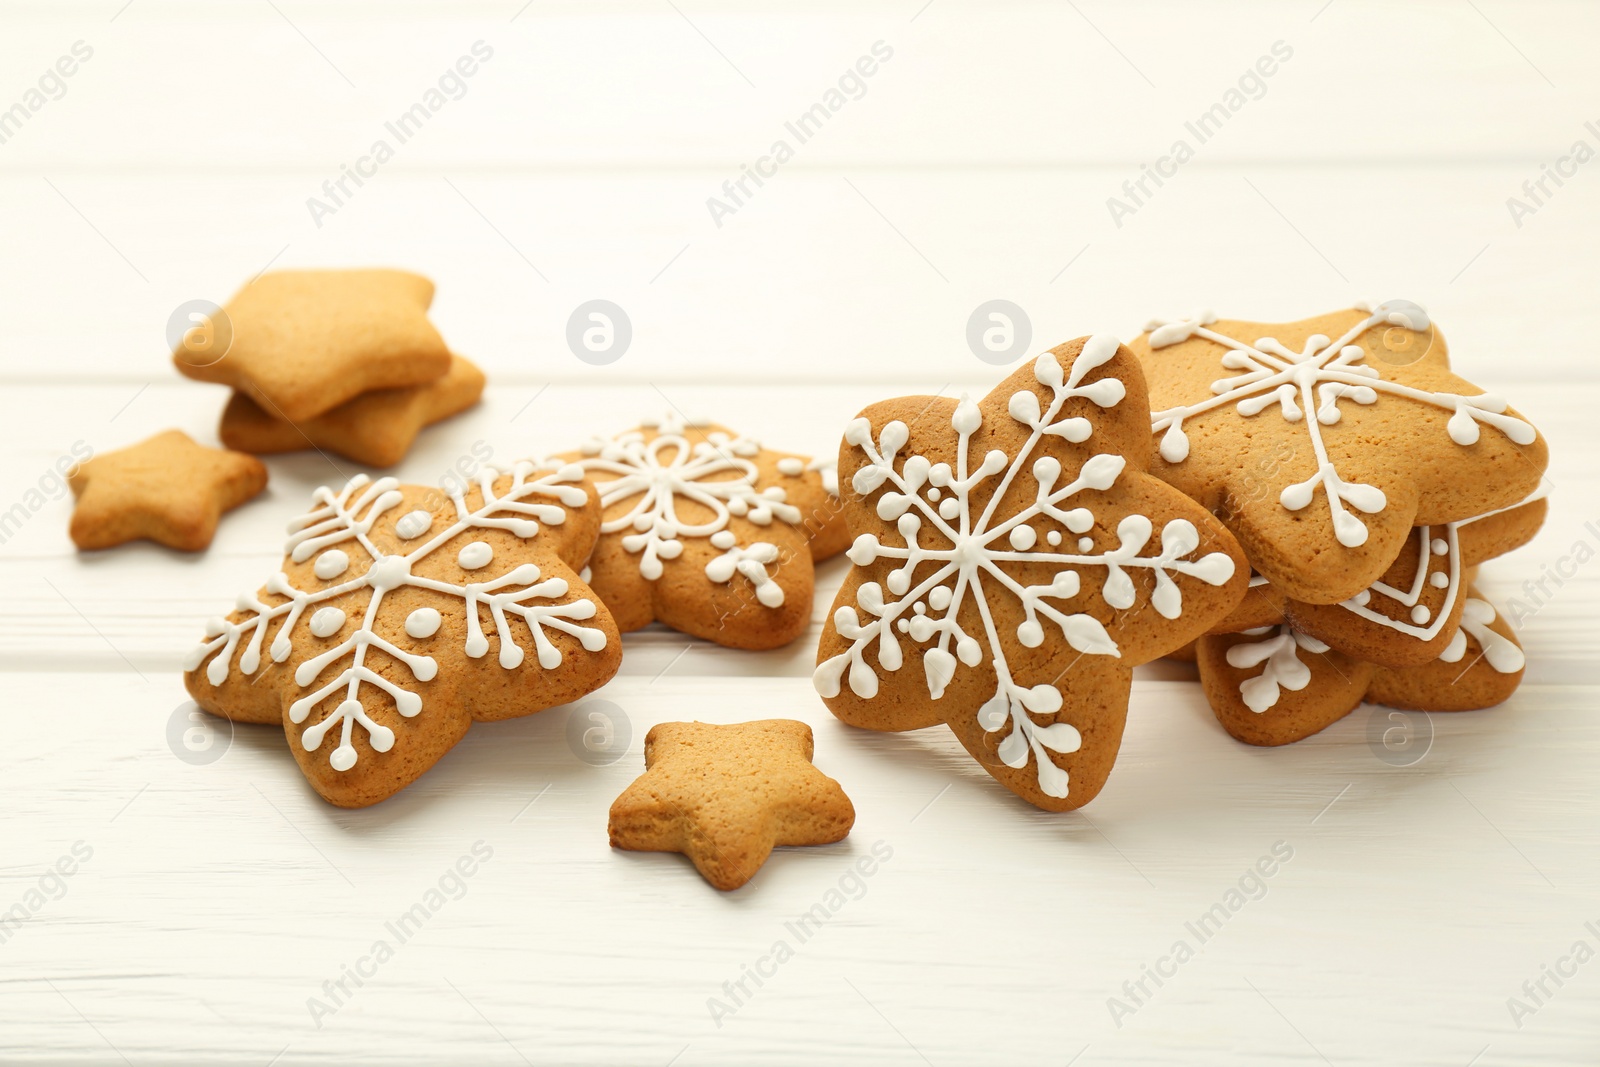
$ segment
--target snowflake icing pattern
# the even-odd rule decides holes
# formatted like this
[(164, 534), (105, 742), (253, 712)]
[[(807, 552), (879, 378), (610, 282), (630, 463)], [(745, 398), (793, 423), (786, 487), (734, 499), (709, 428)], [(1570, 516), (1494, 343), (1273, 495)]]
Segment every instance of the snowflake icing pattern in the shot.
[[(1094, 455), (1064, 484), (1060, 460), (1046, 454), (1029, 460), (1046, 435), (1082, 444), (1094, 430), (1085, 417), (1055, 418), (1067, 400), (1082, 396), (1103, 410), (1116, 406), (1126, 394), (1121, 380), (1107, 377), (1083, 386), (1083, 377), (1116, 355), (1118, 339), (1099, 334), (1087, 342), (1065, 381), (1057, 358), (1048, 352), (1035, 362), (1034, 378), (1054, 392), (1048, 410), (1040, 411), (1038, 395), (1026, 389), (1011, 395), (1008, 414), (1032, 432), (1014, 458), (992, 449), (972, 468), (968, 442), (983, 420), (978, 405), (963, 397), (950, 421), (958, 436), (957, 469), (913, 453), (894, 466), (909, 438), (908, 426), (897, 420), (886, 424), (874, 443), (868, 419), (852, 421), (844, 437), (870, 460), (854, 474), (853, 487), (863, 496), (892, 485), (876, 502), (879, 517), (896, 523), (903, 545), (885, 545), (873, 533), (859, 536), (847, 555), (859, 567), (881, 559), (904, 560), (884, 581), (861, 584), (855, 605), (838, 608), (834, 627), (850, 646), (817, 666), (813, 683), (823, 697), (837, 696), (847, 671), (850, 689), (865, 700), (876, 696), (879, 678), (862, 654), (872, 644), (881, 670), (898, 671), (904, 659), (896, 631), (919, 643), (937, 642), (922, 652), (929, 697), (939, 700), (960, 665), (973, 668), (983, 661), (985, 646), (997, 675), (997, 689), (976, 715), (985, 732), (1011, 727), (997, 754), (1007, 766), (1020, 769), (1036, 756), (1039, 788), (1052, 798), (1068, 796), (1068, 776), (1047, 754), (1077, 751), (1081, 733), (1068, 722), (1039, 726), (1029, 714), (1053, 715), (1063, 707), (1063, 695), (1052, 685), (1019, 686), (1013, 679), (987, 597), (1003, 591), (1021, 603), (1025, 616), (1014, 636), (1024, 647), (1037, 648), (1047, 640), (1046, 623), (1054, 624), (1071, 647), (1083, 654), (1121, 656), (1116, 643), (1097, 619), (1050, 604), (1078, 597), (1082, 582), (1076, 568), (1104, 568), (1101, 596), (1112, 609), (1133, 608), (1137, 592), (1127, 570), (1144, 567), (1156, 576), (1150, 605), (1169, 621), (1182, 615), (1182, 598), (1174, 572), (1220, 587), (1232, 578), (1236, 565), (1225, 552), (1189, 559), (1199, 546), (1199, 531), (1186, 519), (1171, 520), (1160, 533), (1160, 550), (1145, 555), (1155, 530), (1147, 517), (1131, 513), (1117, 525), (1118, 548), (1096, 554), (1087, 538), (1078, 541), (1078, 552), (1056, 550), (1062, 535), (1052, 529), (1042, 549), (1028, 520), (1044, 516), (1079, 536), (1094, 528), (1096, 516), (1088, 508), (1071, 506), (1071, 498), (1084, 490), (1110, 490), (1123, 472), (1127, 460), (1111, 453)], [(995, 514), (1008, 487), (1025, 470), (1036, 484), (1035, 502), (1013, 515)], [(999, 566), (1005, 562), (1061, 565), (1049, 584), (1023, 585)], [(978, 638), (964, 632), (957, 614), (970, 594), (984, 626)], [(1000, 477), (982, 513), (974, 513), (970, 496), (976, 485)], [(932, 548), (918, 541), (927, 526), (950, 545)], [(934, 569), (918, 581), (914, 572), (927, 563)]]
[(1231, 404), (1242, 417), (1253, 417), (1276, 404), (1285, 423), (1305, 422), (1318, 469), (1308, 480), (1284, 488), (1279, 502), (1290, 511), (1299, 511), (1311, 503), (1319, 486), (1328, 498), (1336, 539), (1347, 548), (1361, 547), (1369, 537), (1366, 525), (1349, 509), (1372, 515), (1383, 510), (1388, 500), (1379, 487), (1342, 479), (1329, 457), (1321, 429), (1341, 422), (1340, 402), (1346, 400), (1362, 405), (1374, 405), (1382, 393), (1452, 410), (1446, 431), (1457, 445), (1468, 446), (1479, 440), (1479, 422), (1494, 426), (1519, 446), (1531, 444), (1537, 436), (1531, 425), (1506, 413), (1507, 401), (1487, 393), (1471, 396), (1418, 389), (1385, 379), (1378, 368), (1364, 363), (1365, 349), (1351, 342), (1376, 325), (1387, 324), (1414, 330), (1428, 329), (1429, 319), (1413, 302), (1387, 301), (1335, 341), (1319, 334), (1308, 337), (1304, 350), (1297, 353), (1268, 336), (1251, 345), (1207, 328), (1218, 320), (1212, 312), (1177, 321), (1154, 320), (1146, 326), (1152, 351), (1199, 336), (1227, 348), (1220, 362), (1225, 369), (1241, 372), (1212, 383), (1213, 398), (1191, 405), (1174, 407), (1152, 414), (1152, 432), (1161, 435), (1159, 453), (1168, 463), (1181, 464), (1189, 455), (1189, 442), (1183, 427), (1185, 420)]
[[(371, 718), (360, 698), (363, 685), (375, 687), (393, 699), (397, 711), (408, 719), (422, 712), (422, 696), (389, 681), (365, 664), (370, 649), (403, 664), (418, 683), (434, 679), (438, 663), (430, 656), (407, 652), (377, 632), (374, 623), (386, 592), (404, 586), (418, 587), (461, 599), (468, 628), (463, 649), (470, 658), (482, 658), (489, 650), (478, 608), (487, 608), (499, 638), (499, 664), (507, 670), (521, 665), (526, 654), (513, 635), (508, 616), (519, 616), (528, 626), (539, 666), (548, 670), (560, 666), (563, 656), (544, 631), (548, 628), (574, 636), (586, 651), (599, 652), (607, 643), (604, 631), (579, 624), (597, 614), (595, 602), (581, 598), (564, 604), (536, 603), (565, 597), (570, 584), (561, 577), (542, 578), (539, 566), (526, 562), (486, 581), (456, 585), (412, 573), (415, 565), (468, 529), (502, 529), (525, 541), (537, 535), (541, 523), (554, 526), (566, 521), (566, 508), (583, 506), (589, 496), (579, 485), (584, 473), (573, 465), (532, 480), (533, 464), (517, 463), (504, 495), (495, 496), (493, 484), (502, 473), (487, 467), (478, 473), (482, 504), (470, 510), (461, 489), (450, 490), (456, 521), (404, 555), (382, 553), (368, 537), (377, 522), (404, 500), (397, 479), (357, 476), (336, 494), (326, 486), (315, 490), (313, 510), (291, 522), (286, 552), (296, 563), (316, 557), (313, 573), (326, 582), (342, 577), (352, 566), (348, 552), (338, 546), (354, 541), (367, 555), (371, 564), (359, 576), (313, 591), (298, 589), (281, 570), (267, 584), (265, 592), (288, 599), (270, 605), (249, 592), (240, 596), (236, 607), (250, 615), (239, 623), (217, 618), (206, 623), (206, 640), (191, 653), (184, 669), (193, 671), (215, 653), (206, 671), (211, 685), (222, 685), (236, 656), (241, 673), (252, 676), (260, 669), (269, 623), (282, 619), (267, 651), (274, 663), (288, 659), (292, 650), (290, 638), (308, 610), (313, 610), (306, 627), (313, 637), (327, 640), (342, 631), (347, 617), (340, 607), (317, 605), (355, 591), (370, 590), (361, 624), (347, 639), (298, 665), (293, 681), (304, 690), (331, 664), (349, 660), (335, 679), (294, 701), (288, 714), (293, 723), (304, 723), (316, 706), (342, 689), (345, 697), (327, 717), (301, 734), (304, 750), (315, 751), (335, 725), (341, 728), (340, 741), (328, 760), (335, 771), (348, 771), (358, 759), (351, 742), (354, 725), (363, 726), (372, 749), (383, 754), (395, 744), (394, 732)], [(403, 626), (410, 637), (422, 640), (436, 633), (442, 621), (438, 610), (420, 607), (409, 614)], [(433, 513), (415, 509), (396, 520), (395, 531), (402, 540), (419, 540), (433, 527)], [(493, 548), (481, 540), (462, 546), (457, 559), (464, 569), (478, 571), (493, 562)]]
[[(759, 441), (714, 430), (703, 441), (690, 442), (685, 431), (694, 424), (671, 416), (651, 425), (659, 434), (647, 440), (641, 431), (630, 431), (610, 440), (596, 439), (584, 445), (574, 464), (595, 479), (603, 507), (637, 497), (627, 513), (602, 522), (602, 534), (633, 530), (621, 540), (625, 551), (639, 556), (640, 575), (653, 582), (664, 574), (664, 561), (677, 558), (683, 550), (682, 538), (706, 538), (723, 553), (705, 565), (707, 579), (723, 585), (740, 573), (754, 585), (758, 602), (772, 609), (783, 605), (784, 591), (766, 569), (780, 560), (780, 549), (768, 541), (755, 541), (743, 546), (728, 527), (730, 516), (738, 516), (762, 527), (778, 521), (797, 527), (803, 520), (801, 510), (788, 502), (783, 487), (755, 488), (760, 474), (752, 458), (762, 451)], [(690, 522), (678, 516), (678, 501), (691, 501), (713, 512), (704, 522)]]

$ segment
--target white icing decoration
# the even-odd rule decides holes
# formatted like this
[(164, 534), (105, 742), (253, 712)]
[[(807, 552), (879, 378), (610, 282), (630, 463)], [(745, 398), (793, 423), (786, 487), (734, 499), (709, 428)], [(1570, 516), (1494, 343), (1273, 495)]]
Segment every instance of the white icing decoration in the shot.
[(776, 461), (776, 468), (779, 473), (788, 476), (800, 476), (806, 471), (805, 461), (796, 457), (784, 457)]
[[(856, 419), (846, 428), (845, 439), (868, 460), (853, 476), (853, 489), (865, 498), (877, 492), (876, 513), (898, 530), (902, 544), (882, 544), (874, 534), (859, 535), (847, 555), (859, 567), (884, 559), (905, 561), (882, 582), (865, 582), (856, 591), (856, 604), (838, 608), (833, 625), (850, 647), (818, 665), (812, 680), (822, 697), (838, 696), (847, 673), (850, 691), (866, 700), (876, 696), (880, 679), (863, 654), (871, 646), (880, 670), (898, 672), (905, 660), (896, 629), (917, 643), (936, 642), (921, 653), (930, 699), (941, 699), (959, 667), (974, 668), (984, 661), (985, 644), (997, 678), (995, 694), (977, 711), (978, 724), (988, 733), (1010, 728), (997, 753), (1006, 766), (1023, 769), (1034, 757), (1041, 791), (1056, 798), (1068, 795), (1068, 776), (1048, 755), (1076, 751), (1082, 742), (1077, 728), (1064, 721), (1041, 727), (1030, 715), (1056, 715), (1063, 706), (1063, 695), (1052, 683), (1025, 687), (1015, 683), (987, 596), (1003, 590), (1021, 604), (1025, 617), (1015, 633), (1022, 646), (1035, 649), (1046, 641), (1045, 623), (1053, 623), (1071, 647), (1084, 654), (1120, 656), (1119, 648), (1101, 623), (1088, 613), (1069, 614), (1047, 601), (1072, 599), (1080, 594), (1080, 568), (1104, 568), (1100, 594), (1112, 609), (1132, 609), (1136, 591), (1128, 569), (1151, 570), (1156, 582), (1150, 605), (1167, 620), (1181, 616), (1183, 599), (1172, 574), (1187, 575), (1214, 587), (1233, 577), (1235, 562), (1224, 552), (1188, 559), (1199, 548), (1199, 532), (1188, 520), (1174, 520), (1158, 533), (1148, 517), (1128, 514), (1117, 527), (1118, 547), (1095, 555), (1015, 548), (1010, 537), (1025, 524), (1041, 518), (1081, 535), (1093, 527), (1095, 515), (1085, 507), (1062, 508), (1078, 492), (1111, 489), (1127, 464), (1118, 455), (1095, 454), (1063, 485), (1062, 463), (1048, 454), (1031, 459), (1035, 448), (1046, 435), (1082, 443), (1093, 433), (1087, 418), (1056, 418), (1067, 399), (1083, 397), (1102, 409), (1116, 406), (1126, 393), (1122, 381), (1109, 377), (1084, 384), (1084, 377), (1116, 355), (1117, 339), (1098, 334), (1086, 343), (1065, 380), (1057, 358), (1046, 353), (1034, 363), (1034, 378), (1052, 392), (1047, 411), (1030, 389), (1012, 394), (1007, 411), (1033, 432), (1014, 457), (993, 449), (972, 465), (968, 447), (983, 418), (977, 405), (964, 397), (950, 418), (958, 437), (955, 469), (916, 453), (900, 456), (910, 437), (906, 424), (897, 420), (882, 426), (875, 442), (867, 419)], [(1019, 473), (1031, 476), (1036, 486), (1033, 503), (1010, 516), (996, 516), (996, 508)], [(1025, 587), (999, 565), (1006, 563), (1060, 565), (1050, 583)], [(984, 628), (976, 638), (961, 627), (960, 611), (970, 597)], [(971, 493), (980, 483), (1000, 476), (980, 514), (972, 506)], [(940, 488), (945, 497), (936, 509), (923, 499), (926, 484)], [(922, 544), (925, 533), (945, 547)], [(1159, 551), (1141, 555), (1159, 537)]]
[(424, 607), (413, 610), (407, 617), (404, 624), (405, 632), (411, 637), (417, 639), (425, 639), (432, 636), (439, 630), (442, 620), (441, 614), (435, 608)]
[(469, 570), (478, 570), (488, 565), (493, 559), (494, 554), (491, 546), (482, 541), (474, 541), (462, 547), (458, 554), (458, 562), (462, 569)]
[[(755, 488), (760, 474), (752, 458), (761, 452), (760, 442), (716, 431), (706, 435), (708, 440), (692, 443), (684, 436), (684, 421), (661, 420), (659, 435), (649, 439), (635, 430), (603, 443), (569, 466), (596, 477), (602, 505), (607, 508), (620, 501), (636, 500), (626, 513), (601, 523), (602, 534), (633, 530), (620, 540), (625, 551), (638, 555), (640, 575), (653, 582), (664, 574), (664, 562), (681, 556), (684, 538), (708, 537), (726, 531), (731, 515), (762, 527), (777, 521), (797, 527), (805, 518), (781, 487)], [(728, 583), (734, 574), (744, 575), (756, 585), (757, 600), (770, 608), (782, 605), (782, 590), (766, 574), (764, 566), (777, 561), (777, 548), (759, 540), (740, 549), (731, 541), (713, 545), (725, 551), (704, 568), (709, 580)], [(679, 500), (691, 501), (713, 512), (706, 522), (692, 523), (679, 518), (676, 508)]]
[[(332, 609), (315, 605), (365, 588), (370, 594), (360, 626), (345, 641), (298, 665), (293, 680), (304, 690), (330, 666), (349, 660), (338, 677), (292, 703), (288, 717), (296, 724), (305, 722), (317, 706), (343, 689), (343, 699), (328, 716), (304, 731), (300, 740), (306, 751), (315, 751), (334, 727), (341, 728), (340, 740), (328, 760), (337, 771), (350, 770), (358, 758), (351, 741), (354, 725), (363, 726), (373, 751), (386, 752), (394, 745), (394, 732), (371, 718), (360, 699), (363, 685), (383, 691), (405, 718), (421, 713), (423, 698), (364, 665), (369, 648), (403, 665), (418, 682), (431, 681), (438, 671), (435, 659), (402, 650), (375, 631), (375, 624), (385, 593), (400, 587), (419, 588), (462, 600), (467, 624), (464, 651), (476, 659), (490, 649), (480, 621), (480, 607), (490, 612), (500, 642), (499, 663), (506, 670), (520, 666), (526, 654), (512, 634), (508, 616), (516, 615), (526, 622), (542, 669), (554, 669), (564, 658), (545, 632), (546, 627), (574, 636), (586, 651), (597, 652), (606, 646), (605, 632), (576, 623), (596, 616), (596, 604), (587, 598), (552, 604), (529, 604), (530, 600), (554, 601), (568, 594), (568, 582), (558, 576), (542, 580), (538, 566), (527, 562), (485, 582), (459, 585), (414, 574), (413, 566), (470, 529), (501, 529), (525, 541), (537, 535), (540, 522), (554, 526), (566, 521), (566, 508), (582, 506), (589, 497), (577, 483), (583, 474), (571, 466), (532, 480), (533, 464), (517, 463), (504, 495), (495, 496), (493, 485), (502, 472), (486, 467), (477, 474), (483, 503), (469, 511), (462, 487), (448, 489), (458, 518), (408, 555), (384, 556), (368, 538), (375, 523), (403, 499), (396, 479), (356, 476), (338, 493), (324, 486), (313, 493), (313, 509), (290, 525), (286, 554), (299, 563), (321, 551), (317, 567), (337, 554), (342, 574), (349, 561), (341, 550), (322, 551), (335, 544), (356, 541), (372, 561), (364, 573), (318, 591), (299, 590), (281, 570), (267, 582), (266, 592), (287, 599), (271, 605), (248, 593), (239, 598), (240, 609), (252, 613), (240, 623), (214, 619), (206, 624), (206, 639), (187, 656), (185, 670), (195, 670), (210, 658), (206, 676), (213, 686), (227, 679), (236, 653), (240, 671), (248, 676), (258, 671), (269, 622), (282, 618), (268, 652), (276, 663), (292, 655), (290, 637), (307, 608), (314, 608), (311, 628)], [(535, 501), (533, 497), (555, 498), (559, 505)]]
[(1059, 546), (1062, 540), (1062, 536), (1060, 532), (1052, 529), (1047, 533), (1046, 538), (1047, 543), (1052, 547)]
[(1371, 406), (1382, 393), (1453, 411), (1446, 432), (1457, 445), (1467, 447), (1479, 440), (1479, 423), (1492, 425), (1517, 445), (1531, 444), (1537, 436), (1530, 424), (1506, 414), (1506, 401), (1487, 393), (1472, 396), (1423, 390), (1385, 379), (1382, 368), (1364, 363), (1365, 350), (1352, 342), (1374, 326), (1388, 324), (1413, 329), (1427, 329), (1426, 314), (1407, 301), (1388, 301), (1337, 340), (1314, 334), (1298, 354), (1270, 336), (1250, 345), (1207, 328), (1217, 320), (1210, 312), (1178, 322), (1154, 321), (1147, 325), (1152, 350), (1200, 336), (1225, 348), (1220, 366), (1237, 373), (1212, 383), (1213, 397), (1190, 405), (1171, 408), (1152, 414), (1152, 432), (1161, 435), (1159, 453), (1170, 464), (1185, 462), (1190, 444), (1183, 428), (1185, 420), (1231, 404), (1240, 416), (1249, 418), (1275, 406), (1286, 423), (1306, 425), (1318, 469), (1308, 480), (1283, 489), (1279, 503), (1294, 512), (1309, 505), (1320, 487), (1328, 500), (1336, 537), (1341, 545), (1353, 548), (1365, 543), (1370, 532), (1354, 512), (1373, 514), (1383, 511), (1388, 500), (1378, 487), (1342, 479), (1326, 451), (1321, 427), (1335, 425), (1342, 419), (1341, 400)]
[(804, 468), (808, 471), (817, 471), (820, 475), (824, 491), (829, 495), (837, 499), (840, 495), (838, 478), (837, 463), (835, 459), (819, 459), (812, 459)]
[(345, 611), (331, 606), (318, 609), (312, 616), (309, 625), (309, 629), (314, 636), (321, 638), (327, 638), (338, 632), (343, 626), (346, 619)]
[(347, 553), (338, 549), (332, 549), (321, 554), (314, 563), (313, 570), (316, 577), (325, 580), (331, 580), (340, 576), (348, 570), (350, 563)]
[(398, 536), (404, 540), (413, 540), (425, 534), (432, 527), (433, 517), (429, 511), (418, 509), (410, 512), (403, 516), (397, 521), (395, 529)]
[(1311, 671), (1299, 658), (1300, 648), (1318, 655), (1328, 652), (1329, 646), (1314, 638), (1285, 626), (1277, 626), (1245, 631), (1246, 635), (1263, 637), (1259, 642), (1234, 644), (1226, 652), (1227, 663), (1238, 669), (1245, 669), (1264, 664), (1261, 674), (1241, 681), (1239, 688), (1243, 701), (1251, 711), (1260, 714), (1275, 706), (1283, 690), (1297, 692), (1303, 690), (1311, 681)]
[[(1329, 652), (1329, 646), (1290, 627), (1280, 625), (1245, 631), (1242, 635), (1259, 639), (1253, 642), (1241, 642), (1228, 647), (1226, 661), (1238, 670), (1265, 664), (1260, 675), (1240, 680), (1239, 690), (1244, 703), (1252, 712), (1263, 713), (1276, 706), (1282, 690), (1301, 691), (1311, 681), (1311, 672), (1299, 655), (1301, 649), (1316, 654)], [(1480, 599), (1469, 597), (1462, 606), (1461, 627), (1438, 657), (1439, 661), (1453, 664), (1463, 660), (1468, 647), (1468, 635), (1477, 640), (1483, 651), (1483, 658), (1497, 673), (1508, 674), (1523, 670), (1526, 656), (1518, 645), (1490, 628), (1497, 615), (1492, 605)]]

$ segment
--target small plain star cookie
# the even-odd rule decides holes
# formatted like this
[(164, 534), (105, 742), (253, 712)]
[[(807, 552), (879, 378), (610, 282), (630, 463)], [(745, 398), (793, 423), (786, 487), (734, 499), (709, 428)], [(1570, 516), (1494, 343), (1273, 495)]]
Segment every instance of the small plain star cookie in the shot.
[(282, 271), (265, 274), (243, 287), (223, 309), (232, 339), (222, 356), (196, 356), (180, 345), (173, 357), (176, 368), (191, 379), (226, 384), (246, 394), (271, 416), (294, 423), (311, 419), (371, 390), (420, 385), (446, 375), (452, 357), (427, 315), (434, 291), (433, 283), (422, 276), (395, 269)]
[(257, 496), (268, 482), (267, 468), (253, 456), (201, 446), (181, 431), (169, 430), (128, 448), (91, 458), (69, 472), (69, 482), (77, 500), (70, 524), (70, 536), (80, 550), (102, 549), (146, 538), (178, 550), (200, 551), (212, 542), (221, 514)]
[(219, 437), (228, 447), (255, 454), (271, 454), (313, 449), (335, 452), (368, 467), (391, 467), (402, 460), (423, 428), (476, 405), (486, 384), (483, 372), (467, 359), (456, 355), (446, 376), (422, 385), (376, 390), (362, 395), (313, 418), (294, 423), (272, 416), (242, 392), (233, 393), (220, 420)]
[(257, 592), (242, 594), (228, 617), (212, 619), (185, 665), (187, 689), (203, 710), (236, 721), (281, 724), (300, 769), (321, 797), (340, 807), (364, 807), (391, 796), (423, 774), (461, 740), (471, 725), (523, 716), (577, 699), (610, 680), (621, 662), (620, 638), (609, 614), (576, 573), (593, 547), (601, 518), (597, 495), (575, 466), (541, 474), (524, 462), (505, 472), (484, 468), (470, 487), (441, 490), (359, 475), (338, 491), (324, 487), (315, 491), (311, 510), (291, 523), (282, 569)]
[(810, 726), (795, 720), (774, 719), (727, 725), (676, 722), (657, 724), (645, 739), (645, 771), (611, 805), (608, 828), (612, 847), (628, 850), (679, 852), (689, 857), (704, 878), (717, 889), (734, 890), (750, 881), (777, 845), (828, 845), (846, 838), (854, 822), (854, 807), (838, 783), (813, 766), (813, 736)]
[(1546, 445), (1535, 429), (1505, 402), (1450, 372), (1444, 338), (1417, 304), (1392, 300), (1372, 310), (1348, 309), (1284, 325), (1222, 320), (1209, 313), (1174, 322), (1155, 321), (1131, 345), (1151, 386), (1153, 472), (1222, 517), (1255, 566), (1284, 595), (1309, 604), (1337, 604), (1372, 586), (1394, 562), (1414, 527), (1447, 524), (1518, 504), (1537, 488), (1549, 459)]
[(709, 423), (692, 424), (674, 415), (608, 439), (596, 438), (578, 450), (542, 462), (550, 467), (576, 463), (597, 486), (605, 510), (600, 539), (589, 565), (590, 585), (609, 607), (624, 633), (657, 621), (682, 632), (737, 649), (769, 649), (788, 644), (806, 630), (811, 620), (815, 562), (836, 555), (848, 545), (832, 464), (765, 448), (756, 440)]

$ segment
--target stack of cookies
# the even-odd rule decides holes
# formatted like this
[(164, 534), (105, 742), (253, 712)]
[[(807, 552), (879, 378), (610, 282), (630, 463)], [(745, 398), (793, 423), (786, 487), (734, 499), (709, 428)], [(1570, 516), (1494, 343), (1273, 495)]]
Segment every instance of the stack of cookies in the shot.
[(1513, 630), (1472, 584), (1479, 565), (1529, 542), (1545, 520), (1546, 445), (1532, 426), (1501, 400), (1451, 373), (1444, 336), (1417, 304), (1393, 301), (1284, 325), (1222, 320), (1208, 313), (1176, 322), (1155, 322), (1131, 344), (1149, 382), (1155, 450), (1151, 472), (1211, 509), (1238, 539), (1252, 567), (1249, 592), (1238, 607), (1193, 646), (1205, 692), (1220, 722), (1237, 739), (1256, 745), (1281, 745), (1312, 735), (1368, 701), (1419, 711), (1458, 711), (1492, 706), (1506, 700), (1520, 682), (1524, 659)]
[(402, 270), (283, 271), (262, 275), (237, 293), (196, 345), (186, 336), (173, 353), (175, 366), (189, 378), (226, 384), (234, 390), (222, 416), (219, 435), (225, 446), (242, 452), (264, 454), (313, 449), (338, 453), (366, 466), (389, 467), (401, 461), (422, 428), (474, 405), (482, 393), (485, 375), (467, 359), (451, 353), (427, 316), (435, 288), (429, 279)]

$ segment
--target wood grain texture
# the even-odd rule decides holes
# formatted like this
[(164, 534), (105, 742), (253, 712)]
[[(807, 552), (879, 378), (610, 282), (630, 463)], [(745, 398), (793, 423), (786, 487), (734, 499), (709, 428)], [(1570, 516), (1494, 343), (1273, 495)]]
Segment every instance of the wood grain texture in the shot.
[[(1593, 786), (1600, 708), (1600, 476), (1594, 472), (1600, 170), (1581, 166), (1518, 221), (1506, 204), (1583, 138), (1597, 148), (1596, 6), (1556, 0), (1392, 5), (1379, 0), (1074, 3), (676, 1), (256, 4), (75, 0), (0, 7), (0, 115), (81, 39), (95, 54), (1, 146), (0, 515), (25, 508), (0, 542), (0, 669), (7, 740), (0, 761), (0, 1061), (26, 1063), (883, 1063), (1572, 1065), (1600, 1060), (1599, 963), (1556, 983), (1543, 976), (1582, 940), (1600, 950), (1600, 815)], [(1003, 374), (968, 350), (967, 321), (980, 302), (1007, 298), (1030, 316), (1033, 350), (1099, 330), (1130, 337), (1150, 318), (1211, 306), (1226, 315), (1290, 321), (1355, 300), (1405, 296), (1430, 308), (1464, 377), (1509, 396), (1550, 438), (1552, 513), (1538, 540), (1487, 568), (1479, 584), (1492, 599), (1521, 598), (1529, 681), (1501, 710), (1397, 720), (1370, 706), (1296, 747), (1254, 751), (1222, 733), (1186, 665), (1156, 664), (1137, 672), (1123, 754), (1106, 790), (1086, 812), (1047, 816), (1006, 795), (943, 730), (876, 736), (837, 724), (808, 686), (817, 632), (847, 564), (820, 567), (811, 633), (777, 653), (736, 653), (654, 628), (626, 636), (623, 674), (586, 704), (476, 730), (419, 784), (373, 810), (341, 812), (314, 798), (272, 728), (193, 733), (176, 667), (201, 624), (277, 565), (284, 523), (315, 487), (356, 469), (313, 453), (272, 457), (268, 492), (225, 518), (210, 552), (192, 558), (145, 545), (79, 556), (64, 536), (71, 507), (54, 471), (77, 443), (105, 452), (174, 425), (211, 444), (226, 392), (176, 378), (164, 329), (182, 301), (225, 298), (264, 267), (369, 265), (419, 269), (439, 283), (432, 316), (446, 340), (489, 372), (483, 404), (424, 432), (396, 474), (427, 483), (484, 449), (500, 460), (559, 450), (671, 406), (748, 430), (782, 448), (830, 455), (849, 416), (891, 395), (987, 391)], [(642, 767), (641, 739), (654, 722), (782, 717), (813, 725), (819, 766), (850, 793), (859, 821), (840, 845), (779, 851), (743, 891), (716, 894), (681, 856), (615, 853), (605, 845), (606, 808)], [(719, 227), (706, 206), (879, 40), (894, 56)], [(480, 39), (495, 53), (371, 179), (318, 220), (306, 206)], [(1281, 39), (1294, 50), (1264, 89), (1117, 224), (1108, 205)], [(568, 350), (568, 317), (596, 297), (624, 307), (635, 336), (622, 360), (595, 367)], [(591, 711), (626, 725), (627, 752), (608, 765), (579, 758)], [(1293, 854), (1258, 885), (1235, 912), (1224, 901), (1276, 846)], [(1228, 916), (1203, 943), (1190, 926), (1220, 903)], [(427, 913), (403, 942), (388, 928), (420, 903)], [(803, 940), (790, 926), (815, 907), (827, 916)], [(1179, 939), (1195, 957), (1169, 968)]]

